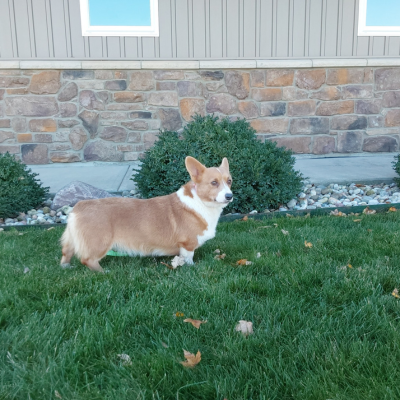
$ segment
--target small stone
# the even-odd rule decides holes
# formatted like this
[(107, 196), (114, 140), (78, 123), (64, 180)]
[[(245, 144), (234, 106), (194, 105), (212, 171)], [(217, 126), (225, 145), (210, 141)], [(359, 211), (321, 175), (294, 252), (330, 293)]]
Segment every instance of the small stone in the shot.
[(294, 199), (290, 200), (287, 204), (288, 208), (292, 208), (296, 205), (297, 201), (296, 199)]
[(70, 82), (61, 90), (58, 96), (58, 100), (62, 102), (69, 101), (76, 97), (78, 94), (78, 87), (76, 83), (74, 82)]
[(26, 274), (30, 272), (30, 269), (27, 267), (25, 267), (23, 272), (25, 273), (23, 274)]
[(368, 205), (375, 205), (379, 204), (379, 201), (374, 199), (372, 201), (371, 199), (368, 203)]
[(325, 69), (302, 70), (301, 69), (296, 71), (296, 84), (299, 88), (309, 90), (315, 90), (320, 88), (325, 81)]
[(257, 210), (253, 210), (248, 214), (256, 214), (259, 212)]
[(321, 203), (322, 204), (328, 202), (328, 198), (325, 197), (321, 199), (320, 198), (319, 203)]
[(43, 213), (46, 214), (51, 212), (51, 209), (50, 208), (46, 206), (46, 207), (43, 208)]

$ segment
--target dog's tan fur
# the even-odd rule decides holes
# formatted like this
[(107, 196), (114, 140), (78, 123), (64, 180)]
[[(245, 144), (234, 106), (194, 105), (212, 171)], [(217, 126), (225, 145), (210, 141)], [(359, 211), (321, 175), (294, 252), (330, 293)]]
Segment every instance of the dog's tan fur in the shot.
[[(74, 253), (80, 258), (82, 263), (92, 270), (102, 272), (99, 262), (106, 254), (112, 248), (143, 256), (154, 255), (176, 255), (182, 253), (182, 248), (187, 252), (193, 252), (199, 245), (199, 238), (207, 229), (209, 225), (203, 216), (185, 204), (177, 193), (145, 200), (140, 199), (112, 198), (82, 201), (77, 204), (70, 215), (67, 227), (62, 237), (62, 254), (61, 265), (68, 265)], [(230, 187), (231, 181), (228, 162), (225, 158), (219, 168), (207, 168), (192, 157), (187, 157), (186, 166), (192, 180), (184, 186), (181, 196), (185, 196), (189, 198), (198, 197), (208, 207), (221, 207), (217, 219), (225, 204), (214, 204), (223, 184)]]

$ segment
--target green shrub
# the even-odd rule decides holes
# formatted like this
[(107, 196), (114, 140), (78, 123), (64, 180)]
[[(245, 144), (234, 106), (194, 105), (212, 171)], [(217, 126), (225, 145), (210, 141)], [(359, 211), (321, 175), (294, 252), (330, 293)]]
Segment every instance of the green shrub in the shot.
[(190, 179), (184, 163), (185, 157), (189, 155), (194, 157), (208, 167), (219, 166), (224, 156), (228, 158), (233, 181), (232, 189), (235, 200), (227, 207), (225, 212), (237, 212), (246, 213), (255, 209), (259, 211), (272, 207), (276, 208), (281, 204), (285, 204), (301, 190), (302, 175), (293, 168), (295, 161), (291, 151), (276, 146), (274, 142), (261, 143), (256, 137), (254, 129), (244, 120), (231, 121), (227, 119), (220, 120), (216, 117), (210, 116), (203, 117), (195, 116), (193, 121), (186, 126), (181, 136), (176, 132), (167, 131), (160, 133), (159, 139), (152, 148), (146, 151), (141, 168), (132, 178), (136, 183), (141, 197), (148, 198), (169, 194), (174, 191)]
[(16, 216), (19, 212), (23, 212), (39, 205), (48, 193), (48, 188), (42, 187), (42, 184), (35, 178), (38, 174), (34, 173), (24, 164), (17, 160), (8, 153), (0, 154), (0, 218), (11, 217)]
[[(395, 156), (393, 163), (392, 161), (393, 167), (393, 168), (398, 175), (400, 175), (400, 154), (396, 155), (398, 156)], [(397, 177), (393, 179), (399, 187), (400, 184), (400, 178)]]

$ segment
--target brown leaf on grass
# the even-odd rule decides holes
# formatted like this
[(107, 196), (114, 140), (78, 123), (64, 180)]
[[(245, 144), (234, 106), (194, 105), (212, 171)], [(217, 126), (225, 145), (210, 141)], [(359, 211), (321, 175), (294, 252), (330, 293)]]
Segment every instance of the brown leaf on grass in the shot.
[(218, 255), (215, 256), (214, 259), (219, 260), (224, 259), (226, 256), (225, 252), (224, 254)]
[(176, 256), (172, 259), (171, 264), (174, 270), (175, 269), (179, 266), (183, 266), (185, 263), (185, 258), (182, 256)]
[(55, 397), (56, 397), (60, 399), (62, 399), (62, 397), (58, 391), (56, 390), (54, 391)]
[(391, 206), (388, 210), (388, 212), (395, 212), (398, 210), (396, 208), (392, 206), (392, 208)]
[(288, 235), (289, 233), (289, 232), (283, 229), (281, 229), (281, 231), (284, 235)]
[(207, 321), (196, 320), (190, 319), (192, 318), (188, 318), (183, 321), (184, 322), (191, 323), (195, 328), (199, 329), (201, 324), (203, 323), (207, 323)]
[(252, 263), (253, 262), (246, 260), (248, 259), (241, 259), (237, 261), (236, 264), (237, 265), (251, 265)]
[(253, 326), (252, 322), (243, 320), (240, 320), (236, 327), (235, 328), (236, 331), (240, 332), (245, 336), (247, 336), (254, 333), (253, 330)]
[(350, 264), (348, 264), (347, 267), (351, 269), (354, 267)]
[(164, 265), (168, 268), (172, 270), (176, 269), (175, 268), (168, 264), (163, 262), (159, 262)]
[(354, 222), (358, 223), (356, 222), (360, 222), (363, 220), (359, 219), (356, 219), (352, 221)]
[(306, 248), (312, 248), (313, 246), (314, 245), (310, 242), (307, 242), (306, 239), (304, 243)]
[(184, 315), (184, 313), (178, 311), (179, 312), (177, 312), (173, 315), (176, 317), (183, 317)]
[(286, 213), (286, 217), (290, 218), (294, 216), (291, 214)]
[(367, 229), (368, 232), (372, 232), (372, 229)]
[(366, 207), (363, 211), (363, 214), (369, 215), (377, 213), (376, 212), (376, 210), (372, 210), (368, 208), (370, 207)]
[(55, 229), (54, 227), (51, 227), (46, 230), (49, 231)]
[(215, 255), (216, 254), (220, 254), (221, 253), (220, 249), (215, 249), (217, 250), (214, 250)]
[(186, 361), (182, 361), (180, 362), (184, 367), (191, 368), (195, 367), (201, 360), (201, 354), (199, 350), (196, 355), (193, 354), (183, 349), (184, 353), (184, 357), (186, 358)]
[(272, 224), (275, 226), (273, 227), (278, 227), (278, 224), (276, 223)]
[(265, 225), (267, 226), (262, 226), (256, 228), (258, 229), (272, 228), (272, 225)]
[(392, 295), (396, 298), (400, 298), (400, 296), (397, 288), (395, 288), (392, 293)]
[(330, 212), (330, 215), (335, 216), (342, 217), (346, 217), (346, 214), (342, 212), (337, 209), (334, 209), (336, 210)]
[(281, 257), (281, 253), (279, 249), (276, 253), (277, 258), (278, 257)]
[(162, 346), (165, 348), (169, 348), (169, 347), (165, 342), (161, 342)]
[(130, 356), (126, 354), (117, 354), (118, 357), (122, 360), (122, 364), (125, 365), (132, 365), (132, 362)]
[(247, 215), (243, 217), (242, 220), (243, 221), (247, 221), (248, 220), (248, 216)]

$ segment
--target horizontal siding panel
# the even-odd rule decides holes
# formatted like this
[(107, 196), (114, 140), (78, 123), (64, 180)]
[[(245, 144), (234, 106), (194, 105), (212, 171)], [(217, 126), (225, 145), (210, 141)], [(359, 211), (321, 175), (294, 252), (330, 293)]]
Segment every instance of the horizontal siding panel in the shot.
[(159, 0), (159, 37), (83, 37), (81, 31), (80, 5), (79, 0), (0, 0), (0, 59), (159, 59), (200, 59), (243, 58), (247, 59), (321, 57), (396, 57), (400, 55), (400, 37), (357, 37), (359, 0)]

